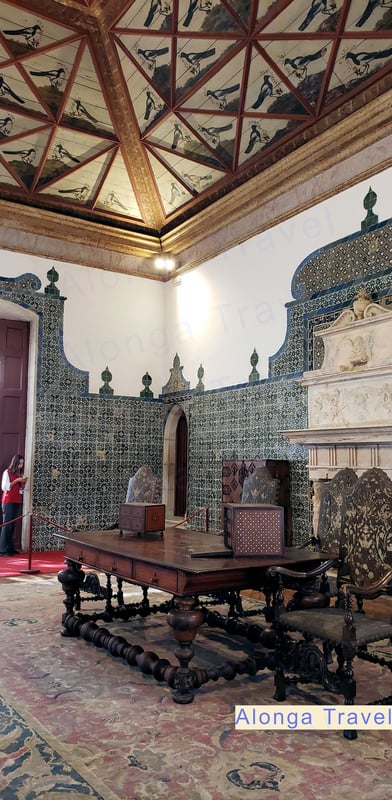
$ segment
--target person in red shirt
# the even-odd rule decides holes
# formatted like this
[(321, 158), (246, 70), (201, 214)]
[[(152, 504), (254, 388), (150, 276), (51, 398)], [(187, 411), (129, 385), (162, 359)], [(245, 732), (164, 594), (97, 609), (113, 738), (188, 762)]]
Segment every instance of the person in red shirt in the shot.
[(23, 475), (24, 469), (24, 457), (19, 454), (14, 455), (8, 468), (3, 472), (1, 488), (2, 488), (2, 502), (3, 524), (0, 535), (0, 555), (9, 556), (15, 555), (16, 552), (13, 541), (13, 535), (15, 519), (21, 515), (23, 496), (23, 491), (27, 481), (27, 476)]

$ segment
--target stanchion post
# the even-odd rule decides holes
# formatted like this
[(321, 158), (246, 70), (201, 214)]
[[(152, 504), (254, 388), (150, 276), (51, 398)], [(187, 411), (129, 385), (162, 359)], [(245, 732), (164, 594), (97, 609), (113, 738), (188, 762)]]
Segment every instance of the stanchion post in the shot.
[(33, 531), (33, 516), (31, 513), (30, 517), (29, 530), (28, 556), (28, 567), (24, 569), (20, 569), (19, 571), (20, 573), (37, 574), (41, 572), (38, 568), (34, 569), (31, 567), (32, 562), (32, 553)]

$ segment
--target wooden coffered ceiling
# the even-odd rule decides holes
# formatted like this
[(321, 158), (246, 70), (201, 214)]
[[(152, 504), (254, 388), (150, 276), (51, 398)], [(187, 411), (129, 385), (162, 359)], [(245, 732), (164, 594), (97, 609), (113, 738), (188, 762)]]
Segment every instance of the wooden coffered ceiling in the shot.
[[(392, 0), (85, 0), (0, 0), (0, 246), (35, 252), (164, 280), (169, 275), (156, 269), (154, 257), (162, 253), (174, 255), (179, 273), (337, 190), (390, 164), (392, 57)], [(323, 175), (348, 159), (358, 159), (353, 169), (323, 182)], [(317, 184), (316, 192), (301, 193), (298, 188), (310, 181)], [(297, 200), (282, 201), (294, 190)], [(369, 152), (361, 167), (360, 153)]]

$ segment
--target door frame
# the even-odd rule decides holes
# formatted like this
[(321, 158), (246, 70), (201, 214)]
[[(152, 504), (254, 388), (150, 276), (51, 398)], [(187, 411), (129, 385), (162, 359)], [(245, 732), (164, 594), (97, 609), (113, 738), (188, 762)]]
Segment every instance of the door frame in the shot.
[[(27, 388), (26, 421), (25, 448), (25, 462), (29, 477), (23, 496), (23, 515), (28, 514), (32, 509), (33, 467), (34, 463), (35, 441), (36, 394), (37, 382), (38, 360), (39, 320), (38, 314), (14, 302), (0, 299), (0, 318), (29, 322), (29, 342)], [(21, 537), (22, 549), (27, 549), (29, 543), (30, 527), (30, 517), (23, 516)]]
[(188, 420), (185, 412), (181, 405), (175, 404), (169, 413), (165, 424), (163, 442), (163, 460), (162, 483), (162, 501), (166, 506), (166, 516), (174, 518), (176, 479), (176, 435), (178, 422), (181, 417), (185, 416), (188, 425)]

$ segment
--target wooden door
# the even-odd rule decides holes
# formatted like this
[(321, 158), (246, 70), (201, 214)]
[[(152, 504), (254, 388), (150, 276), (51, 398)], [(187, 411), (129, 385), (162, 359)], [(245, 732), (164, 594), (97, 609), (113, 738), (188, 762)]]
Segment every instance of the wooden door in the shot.
[(178, 422), (176, 432), (176, 453), (175, 476), (175, 485), (174, 512), (175, 516), (185, 516), (187, 507), (187, 484), (188, 460), (187, 456), (188, 440), (188, 432), (186, 416), (183, 413)]
[[(7, 468), (14, 454), (19, 453), (24, 455), (27, 399), (28, 365), (29, 333), (29, 324), (26, 322), (7, 319), (0, 319), (0, 479), (3, 471)], [(15, 532), (15, 546), (20, 548), (20, 523), (18, 523)]]

